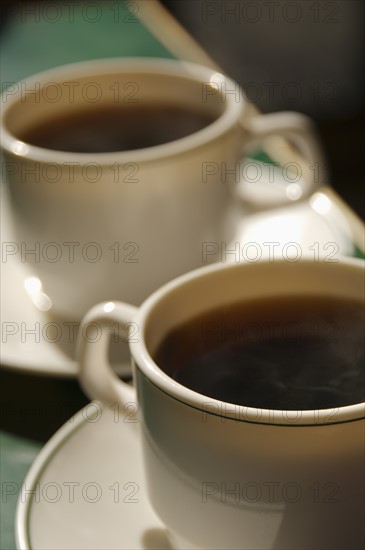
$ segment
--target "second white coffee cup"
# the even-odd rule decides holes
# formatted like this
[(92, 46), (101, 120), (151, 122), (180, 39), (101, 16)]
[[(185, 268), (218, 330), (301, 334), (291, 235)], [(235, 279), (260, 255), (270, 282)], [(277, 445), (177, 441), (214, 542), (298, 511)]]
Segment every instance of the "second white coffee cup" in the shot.
[[(364, 261), (344, 258), (339, 263), (314, 262), (307, 259), (295, 263), (266, 261), (249, 264), (213, 265), (182, 276), (158, 290), (137, 309), (125, 303), (111, 302), (94, 306), (84, 320), (79, 338), (80, 381), (89, 396), (110, 405), (125, 415), (127, 421), (139, 421), (149, 496), (152, 506), (166, 526), (173, 548), (180, 550), (194, 549), (261, 550), (341, 550), (345, 548), (359, 550), (364, 547), (364, 451), (365, 403), (355, 397), (352, 405), (310, 410), (273, 408), (268, 409), (225, 402), (194, 391), (165, 372), (157, 357), (157, 350), (167, 334), (207, 311), (264, 298), (283, 297), (294, 300), (299, 296), (356, 301), (364, 305)], [(118, 379), (108, 364), (107, 351), (116, 324), (129, 333), (129, 343), (133, 366), (135, 389)], [(347, 356), (342, 366), (350, 377), (348, 354), (359, 351), (349, 335), (339, 330), (336, 336)], [(81, 336), (89, 329), (97, 335), (92, 343)], [(269, 372), (268, 353), (259, 357)], [(291, 367), (295, 372), (297, 357), (292, 352)], [(359, 370), (357, 388), (364, 384), (364, 378)], [(201, 325), (198, 330), (202, 349), (204, 334)], [(317, 343), (314, 329), (311, 341), (314, 350)], [(280, 310), (272, 318), (280, 325)], [(212, 369), (204, 373), (213, 378), (217, 373)], [(218, 378), (224, 387), (229, 376)], [(109, 456), (105, 456), (102, 468), (107, 468)], [(211, 324), (220, 326), (218, 315)], [(264, 388), (270, 377), (260, 380)], [(242, 368), (247, 358), (242, 351)], [(237, 324), (225, 326), (237, 331)], [(330, 331), (337, 325), (329, 321)], [(209, 366), (209, 355), (205, 355), (205, 361)], [(214, 332), (216, 344), (220, 337)], [(341, 384), (347, 384), (345, 375)]]
[[(55, 315), (78, 321), (95, 302), (118, 298), (138, 305), (154, 290), (169, 280), (203, 264), (202, 247), (204, 242), (229, 242), (234, 238), (235, 220), (233, 214), (234, 200), (228, 174), (235, 171), (239, 160), (250, 143), (277, 134), (291, 138), (309, 164), (321, 162), (321, 153), (310, 122), (306, 117), (293, 113), (280, 113), (252, 118), (248, 116), (249, 106), (237, 84), (208, 68), (178, 61), (134, 58), (90, 61), (53, 69), (37, 75), (4, 91), (1, 124), (9, 205), (14, 224), (14, 243), (8, 243), (7, 254), (19, 255), (37, 281), (36, 288), (49, 298), (42, 303)], [(119, 103), (127, 105), (130, 101), (142, 104), (176, 105), (214, 115), (213, 123), (189, 135), (167, 143), (137, 150), (105, 153), (75, 153), (39, 147), (18, 138), (26, 129), (57, 114), (77, 112), (81, 108)], [(285, 201), (308, 195), (316, 185), (309, 179), (304, 179), (283, 190)]]

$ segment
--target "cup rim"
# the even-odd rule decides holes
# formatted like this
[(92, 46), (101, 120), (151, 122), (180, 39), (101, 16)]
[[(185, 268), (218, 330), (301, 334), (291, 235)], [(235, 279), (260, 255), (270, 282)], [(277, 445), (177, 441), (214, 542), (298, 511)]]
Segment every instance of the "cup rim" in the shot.
[[(199, 268), (183, 275), (169, 282), (153, 293), (140, 307), (137, 311), (137, 320), (141, 337), (139, 341), (129, 343), (130, 350), (136, 366), (149, 380), (153, 384), (171, 397), (204, 413), (226, 418), (230, 420), (259, 424), (277, 425), (290, 427), (303, 426), (319, 426), (365, 420), (365, 402), (328, 409), (306, 410), (270, 410), (231, 404), (203, 395), (186, 387), (169, 377), (155, 362), (147, 348), (145, 341), (146, 326), (154, 309), (162, 299), (172, 293), (178, 288), (195, 279), (202, 279), (215, 272), (226, 270), (240, 270), (245, 269), (245, 264), (229, 264), (215, 264)], [(344, 265), (357, 271), (361, 268), (365, 273), (365, 261), (359, 258), (341, 257), (340, 262), (332, 265)], [(261, 260), (259, 264), (287, 263), (283, 260), (268, 260)], [(209, 410), (204, 410), (203, 404), (208, 404), (216, 408), (216, 412)], [(300, 264), (315, 264), (310, 258), (300, 260)]]
[[(5, 102), (1, 99), (3, 105), (1, 119), (2, 149), (12, 154), (31, 160), (39, 162), (64, 162), (77, 160), (82, 163), (96, 162), (101, 165), (105, 165), (115, 162), (123, 163), (128, 162), (143, 162), (153, 161), (179, 154), (204, 146), (222, 136), (238, 123), (246, 107), (247, 101), (242, 90), (240, 90), (241, 101), (235, 101), (234, 94), (225, 94), (225, 109), (211, 124), (189, 135), (167, 143), (139, 149), (106, 153), (80, 153), (59, 151), (40, 147), (23, 142), (10, 132), (4, 124), (6, 113), (22, 96), (21, 85), (16, 93)], [(215, 77), (220, 82), (225, 82), (228, 90), (237, 85), (234, 81), (225, 75), (203, 65), (181, 60), (149, 57), (116, 57), (110, 58), (89, 60), (64, 65), (45, 70), (21, 80), (17, 84), (23, 84), (30, 87), (36, 83), (49, 81), (58, 83), (63, 80), (78, 77), (89, 76), (97, 76), (113, 72), (162, 75), (167, 77), (184, 78), (198, 83), (209, 82)], [(6, 93), (6, 89), (1, 95), (2, 99)]]

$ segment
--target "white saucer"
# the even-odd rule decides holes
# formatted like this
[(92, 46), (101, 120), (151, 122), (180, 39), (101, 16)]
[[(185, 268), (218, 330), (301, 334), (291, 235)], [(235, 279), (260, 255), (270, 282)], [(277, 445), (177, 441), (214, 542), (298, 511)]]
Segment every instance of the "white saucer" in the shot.
[[(263, 258), (274, 252), (276, 258), (282, 258), (283, 254), (295, 256), (299, 250), (293, 246), (285, 248), (286, 244), (292, 242), (299, 244), (303, 255), (316, 258), (316, 254), (325, 257), (337, 259), (341, 255), (353, 255), (354, 247), (349, 236), (351, 232), (342, 213), (323, 193), (317, 193), (312, 202), (304, 202), (288, 207), (274, 209), (249, 215), (242, 208), (242, 213), (235, 215), (237, 226), (236, 237), (224, 249), (218, 246), (218, 252), (213, 261), (250, 261), (261, 250)], [(77, 364), (74, 358), (75, 336), (64, 322), (57, 321), (57, 329), (52, 328), (49, 323), (54, 321), (33, 304), (24, 287), (25, 280), (34, 274), (29, 272), (27, 265), (21, 262), (17, 254), (1, 260), (1, 327), (2, 331), (0, 357), (1, 364), (9, 368), (24, 372), (58, 376), (77, 376)], [(1, 242), (12, 242), (12, 228), (5, 193), (1, 192)], [(130, 366), (127, 349), (123, 349), (123, 355), (126, 359), (119, 364), (116, 360), (115, 369), (120, 376), (130, 375)], [(255, 193), (259, 195), (267, 193), (269, 188), (264, 182), (255, 186)], [(115, 357), (121, 357), (121, 344), (118, 344), (119, 349), (114, 349)], [(61, 341), (53, 342), (57, 330), (61, 333)], [(268, 246), (266, 242), (281, 243), (273, 249)], [(243, 248), (246, 243), (254, 243), (252, 247)], [(27, 330), (36, 330), (36, 334), (26, 333)], [(336, 249), (329, 243), (336, 243)], [(240, 193), (245, 196), (243, 188)], [(228, 253), (232, 249), (236, 253)]]
[[(8, 368), (29, 373), (69, 377), (77, 376), (78, 366), (74, 358), (76, 338), (76, 327), (65, 321), (53, 319), (34, 305), (25, 288), (25, 281), (34, 275), (26, 264), (21, 262), (19, 255), (4, 254), (4, 245), (15, 241), (12, 228), (12, 221), (9, 213), (6, 193), (3, 189), (0, 194), (1, 202), (1, 289), (0, 298), (1, 332), (0, 361), (1, 365)], [(115, 363), (115, 371), (122, 376), (128, 376), (130, 372), (130, 362), (127, 358), (122, 364)], [(124, 356), (128, 358), (128, 353), (124, 352)], [(117, 348), (113, 351), (117, 355)]]
[[(32, 373), (45, 374), (52, 374), (60, 376), (77, 376), (77, 364), (66, 350), (57, 343), (51, 343), (54, 336), (50, 333), (48, 340), (43, 338), (43, 330), (47, 330), (47, 323), (49, 322), (44, 313), (34, 306), (28, 296), (24, 287), (24, 282), (29, 275), (27, 267), (14, 257), (9, 256), (5, 263), (2, 259), (1, 270), (1, 320), (2, 334), (0, 354), (1, 364), (14, 369)], [(2, 243), (13, 241), (7, 237), (8, 233), (5, 213), (2, 217)], [(29, 332), (31, 329), (35, 330), (34, 336)]]
[(137, 423), (125, 423), (116, 413), (93, 402), (71, 419), (55, 434), (42, 450), (30, 469), (23, 485), (27, 492), (21, 493), (18, 502), (16, 525), (17, 548), (21, 550), (54, 550), (165, 549), (170, 549), (164, 527), (149, 505), (143, 470)]

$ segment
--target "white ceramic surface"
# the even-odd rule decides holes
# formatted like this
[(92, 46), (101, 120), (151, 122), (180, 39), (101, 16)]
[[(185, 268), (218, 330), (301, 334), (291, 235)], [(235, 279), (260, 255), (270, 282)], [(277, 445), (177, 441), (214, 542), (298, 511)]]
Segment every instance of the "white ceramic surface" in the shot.
[[(0, 193), (1, 221), (1, 241), (0, 290), (1, 341), (0, 352), (0, 362), (2, 366), (12, 370), (28, 373), (43, 374), (49, 376), (73, 377), (77, 376), (78, 367), (74, 356), (77, 330), (79, 323), (65, 319), (53, 319), (36, 305), (43, 305), (40, 299), (40, 293), (27, 291), (27, 282), (34, 280), (34, 275), (26, 264), (21, 262), (20, 255), (4, 255), (4, 243), (14, 243), (14, 236), (12, 222), (8, 206), (6, 193), (3, 189)], [(115, 362), (116, 371), (121, 375), (127, 375), (131, 372), (129, 356), (125, 362)]]
[[(134, 398), (129, 387), (114, 375), (108, 364), (107, 355), (110, 323), (119, 323), (120, 327), (133, 326), (129, 339), (140, 414), (144, 461), (151, 504), (168, 529), (170, 542), (175, 550), (197, 549), (262, 550), (324, 550), (361, 549), (365, 542), (364, 523), (364, 447), (365, 403), (317, 410), (271, 410), (231, 404), (198, 393), (177, 382), (160, 369), (153, 357), (166, 334), (205, 311), (238, 302), (276, 296), (295, 297), (299, 295), (337, 297), (364, 302), (364, 261), (347, 258), (314, 261), (308, 258), (297, 261), (270, 261), (232, 265), (215, 265), (189, 273), (169, 283), (154, 293), (138, 308), (119, 302), (108, 302), (94, 306), (85, 317), (82, 326), (86, 329), (97, 323), (101, 329), (101, 337), (92, 344), (79, 337), (80, 382), (87, 394), (129, 414), (129, 405)], [(345, 353), (344, 369), (350, 363), (347, 354), (351, 339), (338, 332), (334, 353)], [(315, 487), (320, 490), (321, 496), (312, 494)]]
[[(2, 253), (1, 266), (1, 341), (0, 354), (1, 364), (8, 368), (28, 372), (59, 376), (77, 376), (77, 366), (74, 356), (75, 338), (71, 327), (61, 320), (55, 321), (62, 336), (62, 344), (53, 341), (57, 335), (48, 323), (52, 322), (47, 314), (36, 307), (37, 297), (25, 291), (26, 279), (33, 276), (26, 263), (21, 263), (19, 254), (5, 256)], [(330, 220), (312, 209), (308, 203), (303, 202), (297, 205), (241, 216), (236, 219), (237, 226), (236, 235), (231, 243), (227, 244), (226, 250), (235, 250), (234, 254), (225, 254), (219, 240), (218, 247), (214, 257), (215, 261), (237, 261), (237, 251), (241, 261), (243, 254), (255, 256), (255, 248), (242, 249), (245, 243), (257, 243), (265, 256), (270, 252), (270, 247), (263, 244), (267, 242), (280, 243), (280, 246), (275, 246), (275, 257), (281, 257), (286, 243), (294, 241), (300, 245), (304, 254), (312, 257), (316, 250), (312, 246), (318, 241), (318, 249), (323, 257), (333, 251), (333, 246), (325, 250), (327, 243), (336, 243), (336, 255), (352, 255), (353, 247), (345, 221), (340, 212), (336, 212)], [(4, 190), (0, 193), (1, 203), (1, 246), (3, 251), (3, 243), (14, 242), (12, 223), (8, 207), (6, 194)], [(254, 188), (257, 197), (270, 191), (264, 180)], [(130, 370), (129, 355), (124, 364), (115, 366), (119, 374), (127, 374)], [(331, 210), (331, 204), (323, 196), (318, 205), (326, 208), (326, 212)], [(297, 253), (293, 247), (288, 253)], [(31, 333), (37, 326), (36, 335)]]
[[(246, 118), (247, 102), (236, 84), (213, 70), (186, 62), (133, 58), (90, 61), (52, 69), (31, 77), (20, 85), (18, 93), (4, 92), (1, 122), (4, 166), (16, 231), (15, 246), (39, 251), (27, 256), (27, 262), (42, 286), (49, 310), (55, 315), (78, 321), (95, 302), (117, 298), (139, 305), (150, 293), (169, 280), (201, 265), (201, 244), (216, 239), (231, 240), (235, 227), (227, 223), (227, 214), (234, 198), (229, 188), (235, 186), (235, 170), (243, 151), (254, 142), (279, 134), (289, 138), (297, 145), (309, 165), (322, 164), (322, 154), (311, 120), (297, 113), (276, 113)], [(103, 153), (71, 153), (38, 147), (20, 140), (22, 132), (48, 116), (101, 104), (106, 105), (130, 101), (180, 104), (215, 115), (215, 121), (196, 132), (168, 143), (131, 151)], [(279, 202), (289, 203), (311, 193), (318, 185), (312, 172), (303, 173), (298, 180), (290, 181), (279, 191)], [(231, 93), (236, 88), (238, 95)]]
[(24, 483), (27, 490), (36, 490), (36, 496), (20, 495), (17, 512), (16, 525), (17, 549), (22, 550), (146, 550), (170, 548), (166, 538), (165, 529), (150, 507), (147, 496), (138, 435), (139, 425), (134, 423), (126, 423), (113, 411), (90, 404), (60, 429), (44, 447), (29, 471)]

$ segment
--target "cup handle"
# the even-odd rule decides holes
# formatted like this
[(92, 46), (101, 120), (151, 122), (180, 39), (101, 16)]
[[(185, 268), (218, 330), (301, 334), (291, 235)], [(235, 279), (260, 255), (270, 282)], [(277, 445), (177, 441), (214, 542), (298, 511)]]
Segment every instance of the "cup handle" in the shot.
[(295, 145), (304, 162), (300, 163), (299, 167), (301, 172), (299, 182), (290, 182), (283, 188), (277, 201), (275, 201), (275, 206), (288, 204), (294, 201), (309, 197), (321, 183), (315, 176), (318, 172), (315, 166), (319, 169), (319, 173), (323, 173), (324, 159), (322, 147), (319, 139), (317, 136), (315, 125), (310, 118), (300, 113), (294, 112), (281, 112), (254, 116), (242, 122), (242, 126), (247, 133), (245, 141), (248, 145), (252, 142), (256, 143), (266, 138), (275, 136), (287, 139)]
[(105, 302), (95, 306), (89, 311), (81, 322), (77, 344), (77, 358), (79, 365), (79, 381), (84, 390), (89, 397), (108, 404), (120, 403), (124, 406), (136, 400), (135, 389), (119, 379), (113, 370), (108, 360), (108, 350), (111, 334), (111, 330), (115, 328), (115, 323), (118, 323), (118, 335), (120, 328), (126, 341), (130, 338), (136, 338), (136, 333), (130, 336), (130, 328), (138, 326), (135, 322), (138, 310), (136, 307), (120, 302)]

